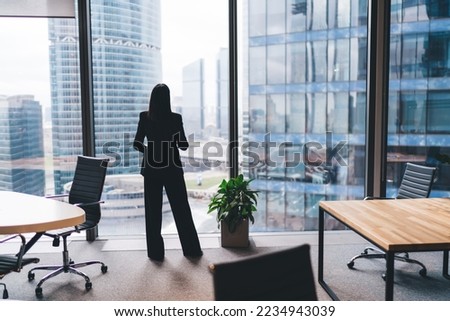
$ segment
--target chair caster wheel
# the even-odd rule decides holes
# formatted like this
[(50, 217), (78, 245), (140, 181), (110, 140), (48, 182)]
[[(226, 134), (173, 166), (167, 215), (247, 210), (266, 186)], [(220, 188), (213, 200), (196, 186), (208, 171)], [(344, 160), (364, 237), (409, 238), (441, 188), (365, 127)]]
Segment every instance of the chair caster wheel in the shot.
[(28, 279), (29, 281), (33, 281), (35, 278), (35, 274), (31, 272), (29, 272), (28, 275)]
[(91, 288), (92, 290), (92, 283), (90, 282), (86, 282), (85, 287), (85, 288), (88, 292)]
[(8, 299), (9, 298), (9, 294), (6, 288), (3, 290), (3, 294), (2, 298), (4, 299)]
[(354, 261), (349, 261), (351, 262), (347, 263), (347, 267), (350, 269), (352, 269), (354, 266)]
[(419, 272), (419, 273), (422, 277), (426, 277), (427, 273), (427, 270), (425, 269), (421, 269)]
[(102, 273), (106, 273), (108, 269), (109, 268), (105, 265), (103, 266), (101, 266), (101, 271)]
[(383, 273), (382, 276), (381, 276), (384, 281), (386, 281), (386, 274)]
[(36, 288), (35, 291), (36, 297), (40, 299), (43, 297), (43, 293), (42, 288)]

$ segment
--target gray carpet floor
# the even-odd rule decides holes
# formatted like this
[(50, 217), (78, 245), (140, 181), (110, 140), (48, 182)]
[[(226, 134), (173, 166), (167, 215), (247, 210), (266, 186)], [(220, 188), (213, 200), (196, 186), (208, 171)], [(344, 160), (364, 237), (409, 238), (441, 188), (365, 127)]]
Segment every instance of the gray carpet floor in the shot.
[[(85, 267), (81, 269), (90, 276), (93, 287), (89, 292), (85, 290), (84, 281), (81, 277), (73, 274), (61, 274), (45, 282), (43, 286), (43, 299), (36, 299), (34, 288), (39, 280), (47, 271), (36, 271), (36, 280), (28, 281), (27, 274), (30, 267), (25, 267), (21, 273), (12, 273), (4, 277), (2, 281), (6, 283), (9, 291), (10, 300), (91, 301), (208, 301), (214, 299), (212, 277), (208, 269), (209, 264), (234, 260), (248, 256), (306, 243), (310, 244), (313, 269), (317, 276), (317, 233), (296, 233), (275, 235), (252, 235), (250, 247), (245, 249), (232, 249), (220, 247), (218, 237), (209, 235), (200, 237), (205, 256), (198, 259), (187, 259), (182, 255), (176, 235), (166, 236), (166, 259), (162, 262), (153, 262), (146, 257), (145, 242), (144, 238), (122, 239), (102, 239), (89, 243), (80, 238), (70, 242), (69, 249), (72, 259), (77, 262), (86, 260), (97, 259), (108, 265), (108, 273), (102, 274), (99, 264)], [(352, 232), (339, 232), (326, 237), (325, 260), (325, 279), (341, 299), (347, 301), (384, 301), (384, 282), (381, 277), (384, 270), (384, 260), (360, 260), (356, 262), (354, 270), (347, 269), (346, 262), (354, 255), (360, 253), (367, 243)], [(428, 276), (424, 278), (418, 274), (418, 267), (400, 262), (396, 262), (394, 300), (446, 301), (450, 300), (450, 281), (442, 277), (442, 252), (429, 252), (427, 253), (410, 253), (412, 257), (420, 260), (427, 266)], [(30, 251), (29, 256), (38, 256), (41, 260), (39, 264), (53, 264), (62, 262), (60, 249), (51, 247), (50, 242), (41, 241)], [(317, 292), (320, 300), (326, 301), (330, 298), (317, 283)]]

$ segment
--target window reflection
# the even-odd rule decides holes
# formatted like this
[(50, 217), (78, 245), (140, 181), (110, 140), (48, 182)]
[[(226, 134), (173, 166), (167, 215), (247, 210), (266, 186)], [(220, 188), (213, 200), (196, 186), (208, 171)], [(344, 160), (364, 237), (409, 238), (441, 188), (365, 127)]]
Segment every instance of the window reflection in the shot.
[(285, 1), (275, 0), (267, 0), (267, 34), (285, 34), (285, 24), (286, 8)]
[(327, 115), (326, 111), (327, 107), (327, 103), (326, 94), (318, 93), (313, 94), (307, 94), (308, 99), (307, 106), (306, 105), (308, 115), (307, 120), (307, 132), (310, 133), (324, 134), (327, 130), (326, 125), (326, 121)]
[(399, 127), (400, 125), (399, 131), (403, 133), (409, 133), (414, 134), (425, 133), (425, 123), (426, 93), (423, 91), (402, 91), (400, 98), (400, 109), (399, 120), (400, 118)]
[(305, 128), (306, 110), (304, 107), (306, 104), (305, 94), (299, 93), (301, 94), (288, 94), (286, 98), (287, 98), (286, 127), (286, 133), (294, 133), (298, 134), (305, 133)]
[(255, 85), (264, 84), (266, 80), (266, 67), (265, 69), (266, 61), (266, 53), (265, 48), (261, 47), (249, 47), (249, 77), (250, 85)]
[(422, 67), (423, 72), (424, 76), (441, 78), (450, 76), (450, 60), (449, 58), (450, 50), (449, 46), (450, 42), (450, 36), (449, 32), (439, 32), (430, 33), (422, 37), (424, 38), (423, 48), (421, 51), (420, 59), (419, 63)]
[(285, 55), (285, 45), (271, 45), (267, 47), (267, 82), (270, 84), (275, 84), (284, 83), (285, 81), (286, 62)]
[(306, 77), (308, 69), (306, 63), (306, 46), (305, 42), (295, 42), (297, 43), (287, 44), (287, 58), (286, 65), (291, 67), (287, 69), (287, 81), (291, 83), (306, 83)]
[(249, 35), (253, 37), (258, 36), (264, 35), (266, 31), (266, 6), (261, 4), (261, 0), (248, 0), (248, 11), (249, 19), (253, 22), (248, 25), (249, 31)]
[(285, 131), (286, 120), (285, 115), (285, 95), (267, 95), (266, 98), (267, 98), (266, 105), (267, 111), (267, 115), (266, 119), (268, 132), (275, 133), (284, 133)]
[(349, 81), (350, 62), (349, 41), (346, 39), (339, 39), (335, 41), (330, 41), (328, 45), (329, 59), (329, 65), (328, 69), (329, 77), (329, 81)]
[(308, 30), (326, 30), (328, 26), (327, 21), (327, 0), (308, 0), (307, 5), (308, 9)]
[(288, 1), (287, 16), (287, 32), (295, 32), (304, 31), (306, 28), (306, 22), (307, 22), (306, 18), (307, 14), (307, 0), (295, 0), (291, 1)]
[(352, 107), (349, 103), (350, 103), (350, 97), (348, 93), (329, 93), (328, 96), (327, 106), (328, 106), (327, 128), (332, 132), (338, 134), (345, 134), (349, 132), (349, 122), (350, 120), (349, 113)]
[(426, 103), (427, 118), (427, 131), (432, 133), (441, 134), (448, 134), (450, 131), (449, 125), (450, 123), (450, 111), (449, 107), (450, 99), (450, 90), (436, 90), (428, 92), (428, 100), (424, 103)]
[(307, 62), (311, 65), (311, 70), (308, 80), (312, 82), (325, 82), (327, 79), (328, 70), (327, 67), (327, 42), (323, 41), (313, 41), (308, 43), (309, 45), (310, 51)]

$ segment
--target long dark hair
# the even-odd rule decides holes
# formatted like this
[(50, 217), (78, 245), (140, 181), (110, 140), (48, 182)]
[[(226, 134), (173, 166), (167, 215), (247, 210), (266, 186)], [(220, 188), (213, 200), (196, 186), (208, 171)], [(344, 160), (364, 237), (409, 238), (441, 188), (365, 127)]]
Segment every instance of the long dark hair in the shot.
[(166, 84), (160, 83), (155, 86), (152, 91), (149, 104), (149, 110), (148, 115), (150, 119), (155, 121), (167, 119), (171, 115), (170, 90)]

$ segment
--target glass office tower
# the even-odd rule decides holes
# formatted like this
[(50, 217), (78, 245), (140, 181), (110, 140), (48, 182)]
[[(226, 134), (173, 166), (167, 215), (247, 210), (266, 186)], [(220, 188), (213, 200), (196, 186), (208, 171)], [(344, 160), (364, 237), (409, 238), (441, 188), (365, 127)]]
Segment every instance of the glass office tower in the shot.
[(229, 92), (228, 88), (229, 82), (229, 69), (228, 58), (229, 52), (227, 48), (221, 48), (217, 56), (217, 71), (216, 80), (217, 84), (216, 111), (216, 127), (218, 131), (219, 136), (223, 138), (228, 139), (229, 135), (229, 116), (228, 118), (229, 110), (229, 106), (228, 102), (229, 96)]
[[(140, 111), (147, 110), (150, 92), (153, 86), (160, 81), (162, 76), (161, 57), (161, 33), (160, 0), (137, 1), (119, 0), (107, 1), (91, 0), (92, 51), (94, 114), (96, 154), (112, 156), (113, 167), (108, 170), (108, 174), (138, 173), (139, 156), (131, 147)], [(79, 82), (78, 47), (78, 34), (76, 21), (67, 19), (49, 19), (52, 114), (55, 189), (57, 193), (62, 191), (64, 184), (72, 179), (75, 155), (82, 154), (81, 118)]]
[(183, 125), (187, 137), (194, 135), (196, 139), (201, 138), (203, 129), (205, 128), (205, 113), (204, 90), (205, 81), (204, 70), (204, 59), (199, 59), (185, 66), (182, 71), (182, 105), (180, 112), (183, 117)]
[[(248, 44), (242, 49), (248, 64), (248, 71), (243, 79), (248, 87), (248, 95), (241, 104), (248, 123), (243, 126), (248, 129), (242, 150), (246, 164), (244, 171), (253, 181), (254, 186), (261, 191), (257, 218), (253, 231), (297, 231), (317, 229), (318, 201), (328, 199), (360, 199), (364, 197), (366, 107), (367, 45), (367, 1), (355, 0), (248, 0), (244, 8), (246, 37)], [(395, 194), (406, 161), (438, 165), (443, 175), (447, 169), (436, 161), (436, 155), (448, 152), (450, 144), (449, 74), (450, 58), (450, 18), (448, 1), (417, 1), (392, 1), (390, 63), (387, 174), (388, 184), (387, 195)], [(441, 180), (442, 184), (437, 184), (433, 190), (434, 195), (445, 195), (449, 184)]]
[(42, 109), (40, 103), (34, 99), (33, 95), (18, 95), (14, 96), (0, 96), (0, 190), (20, 192), (34, 195), (43, 196), (45, 189), (45, 173), (43, 169), (44, 159), (44, 143), (42, 121)]
[(441, 160), (450, 154), (450, 32), (450, 1), (392, 1), (391, 15), (390, 76), (389, 89), (388, 144), (388, 180), (392, 183), (388, 187), (391, 195), (399, 184), (404, 162), (409, 161), (424, 163), (438, 168), (437, 177), (433, 185), (432, 196), (448, 196), (450, 188), (450, 166)]

